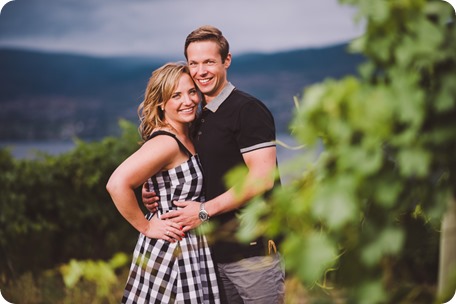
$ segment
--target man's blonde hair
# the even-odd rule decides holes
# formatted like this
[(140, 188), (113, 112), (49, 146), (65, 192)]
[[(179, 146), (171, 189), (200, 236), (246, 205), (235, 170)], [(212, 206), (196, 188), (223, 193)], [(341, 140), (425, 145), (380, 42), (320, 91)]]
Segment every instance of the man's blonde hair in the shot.
[(229, 53), (229, 44), (227, 40), (219, 29), (213, 26), (209, 25), (205, 25), (200, 27), (189, 34), (186, 39), (185, 44), (184, 55), (188, 61), (187, 52), (188, 45), (194, 42), (209, 41), (214, 41), (218, 45), (220, 54), (222, 59), (222, 63), (224, 63)]

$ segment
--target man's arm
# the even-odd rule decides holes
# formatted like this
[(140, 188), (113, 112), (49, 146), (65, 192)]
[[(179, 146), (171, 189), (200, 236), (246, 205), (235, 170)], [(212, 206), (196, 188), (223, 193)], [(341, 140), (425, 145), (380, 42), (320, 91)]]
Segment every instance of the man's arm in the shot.
[(248, 172), (243, 185), (239, 188), (243, 190), (241, 191), (231, 188), (224, 193), (209, 201), (205, 204), (205, 208), (209, 215), (213, 216), (234, 210), (240, 207), (252, 198), (265, 192), (273, 188), (274, 182), (274, 175), (276, 167), (276, 147), (269, 147), (242, 154), (247, 167)]
[[(276, 147), (267, 147), (242, 154), (248, 170), (247, 175), (241, 188), (241, 193), (233, 187), (213, 199), (206, 202), (205, 208), (209, 215), (211, 217), (234, 210), (242, 206), (252, 198), (263, 193), (272, 188), (274, 184), (276, 164)], [(199, 204), (195, 204), (190, 202), (175, 202), (175, 205), (182, 207), (182, 209), (162, 215), (162, 219), (171, 218), (183, 227), (185, 232), (196, 227), (201, 224), (198, 216), (199, 210)]]
[(146, 181), (143, 185), (141, 195), (142, 193), (142, 201), (144, 205), (148, 210), (149, 212), (153, 213), (157, 211), (158, 209), (158, 202), (159, 198), (154, 191), (149, 189), (149, 185)]

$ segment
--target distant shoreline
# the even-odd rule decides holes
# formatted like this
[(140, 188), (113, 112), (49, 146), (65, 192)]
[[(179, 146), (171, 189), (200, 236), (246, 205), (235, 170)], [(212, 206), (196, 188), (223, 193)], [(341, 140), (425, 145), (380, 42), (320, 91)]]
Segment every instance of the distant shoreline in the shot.
[[(72, 141), (0, 141), (0, 149), (7, 147), (9, 148), (13, 157), (18, 160), (34, 160), (41, 152), (50, 155), (59, 155), (70, 151), (77, 145)], [(292, 179), (289, 175), (286, 163), (301, 153), (304, 153), (305, 149), (289, 149), (277, 143), (277, 157), (282, 184), (285, 184)], [(295, 148), (297, 147), (296, 141), (290, 134), (279, 133), (277, 136), (277, 140), (290, 147)]]
[[(75, 147), (75, 143), (72, 141), (0, 141), (0, 148), (9, 148), (13, 157), (17, 159), (33, 159), (37, 152), (40, 153), (45, 153), (51, 155), (58, 155), (69, 151)], [(299, 151), (294, 150), (290, 150), (278, 144), (277, 147), (279, 161), (287, 159)], [(295, 139), (291, 135), (280, 133), (276, 136), (278, 140), (292, 147), (296, 146)]]
[(52, 155), (58, 155), (69, 151), (75, 147), (75, 143), (71, 141), (0, 141), (0, 148), (8, 148), (11, 152), (12, 156), (17, 159), (33, 159), (36, 155), (36, 153), (44, 153)]

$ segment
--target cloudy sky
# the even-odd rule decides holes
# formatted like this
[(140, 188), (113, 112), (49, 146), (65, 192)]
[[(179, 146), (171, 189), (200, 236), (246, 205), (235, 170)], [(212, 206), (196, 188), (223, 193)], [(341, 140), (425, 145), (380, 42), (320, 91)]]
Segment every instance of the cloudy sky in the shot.
[(13, 0), (4, 6), (0, 15), (0, 47), (15, 47), (89, 54), (102, 56), (121, 55), (183, 56), (183, 45), (186, 35), (200, 25), (211, 24), (219, 27), (230, 42), (232, 54), (237, 54), (249, 52), (273, 52), (301, 48), (326, 46), (342, 42), (346, 42), (362, 34), (363, 30), (362, 25), (354, 23), (355, 8), (340, 5), (337, 0), (160, 0)]

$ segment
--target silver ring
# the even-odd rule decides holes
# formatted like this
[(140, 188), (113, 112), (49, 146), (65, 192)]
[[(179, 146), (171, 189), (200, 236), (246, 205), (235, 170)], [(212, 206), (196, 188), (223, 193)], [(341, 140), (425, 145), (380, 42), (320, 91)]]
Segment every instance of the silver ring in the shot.
[(169, 231), (167, 230), (166, 229), (165, 235), (169, 236), (167, 235), (169, 235)]

